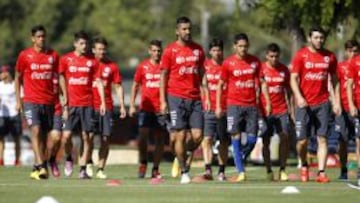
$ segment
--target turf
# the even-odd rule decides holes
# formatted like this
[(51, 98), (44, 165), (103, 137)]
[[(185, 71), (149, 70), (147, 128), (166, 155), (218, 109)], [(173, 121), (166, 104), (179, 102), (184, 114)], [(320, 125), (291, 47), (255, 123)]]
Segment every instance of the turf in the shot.
[[(215, 181), (200, 183), (192, 183), (188, 185), (179, 185), (179, 179), (169, 178), (170, 164), (164, 164), (160, 167), (165, 179), (163, 183), (155, 185), (150, 184), (149, 179), (144, 179), (140, 180), (136, 178), (137, 166), (133, 165), (125, 165), (109, 166), (106, 171), (110, 179), (120, 180), (121, 184), (118, 186), (107, 186), (107, 180), (81, 180), (77, 179), (77, 173), (74, 173), (72, 178), (65, 178), (55, 179), (52, 177), (48, 180), (35, 181), (28, 178), (30, 167), (0, 167), (0, 202), (8, 203), (23, 202), (34, 202), (43, 196), (52, 196), (60, 202), (74, 202), (78, 203), (105, 202), (144, 202), (148, 203), (173, 202), (244, 202), (255, 203), (260, 202), (275, 203), (288, 202), (295, 203), (314, 202), (318, 203), (323, 202), (329, 203), (334, 202), (339, 203), (356, 202), (360, 202), (360, 190), (352, 189), (346, 185), (347, 183), (336, 180), (338, 173), (338, 169), (329, 169), (328, 173), (333, 182), (326, 184), (320, 184), (312, 181), (308, 183), (302, 183), (298, 181), (282, 182), (271, 182), (265, 181), (264, 167), (248, 167), (248, 180), (244, 183), (237, 184), (226, 182), (221, 182)], [(282, 194), (280, 193), (283, 188), (290, 185), (295, 186), (300, 190), (300, 194)], [(193, 168), (191, 172), (192, 176), (201, 174), (202, 168)], [(287, 172), (292, 173), (297, 172), (296, 168), (289, 168)], [(226, 169), (229, 173), (234, 172), (234, 167)]]

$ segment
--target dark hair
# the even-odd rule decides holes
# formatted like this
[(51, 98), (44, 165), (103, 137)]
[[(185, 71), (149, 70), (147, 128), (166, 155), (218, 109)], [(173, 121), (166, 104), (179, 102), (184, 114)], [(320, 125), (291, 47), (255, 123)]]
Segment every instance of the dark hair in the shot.
[(245, 33), (238, 33), (240, 34), (236, 34), (234, 37), (234, 39), (233, 43), (235, 44), (240, 40), (244, 40), (248, 42), (249, 42), (248, 37)]
[(162, 48), (162, 42), (163, 41), (159, 40), (154, 39), (156, 40), (151, 40), (149, 44), (151, 48), (151, 46), (156, 46)]
[(78, 41), (80, 39), (88, 40), (89, 38), (88, 34), (84, 31), (82, 30), (80, 31), (75, 33), (74, 36), (74, 41)]
[(313, 26), (309, 31), (309, 37), (311, 37), (314, 31), (315, 32), (319, 32), (324, 35), (327, 33), (325, 31), (322, 27), (318, 26)]
[(223, 40), (221, 39), (215, 38), (211, 40), (209, 44), (209, 50), (213, 48), (214, 47), (220, 47), (221, 50), (223, 50)]
[(344, 45), (345, 50), (346, 49), (349, 49), (354, 47), (358, 47), (359, 49), (359, 44), (357, 40), (353, 39), (351, 40), (347, 40)]
[(185, 16), (184, 16), (177, 18), (176, 23), (176, 25), (178, 25), (184, 23), (190, 23), (191, 25), (191, 20), (187, 17)]
[(267, 47), (267, 52), (271, 52), (280, 53), (280, 48), (278, 44), (274, 43), (270, 43)]
[(107, 41), (104, 37), (99, 36), (95, 37), (92, 41), (93, 48), (94, 46), (95, 48), (95, 44), (100, 43), (98, 44), (102, 44), (107, 47), (108, 46), (108, 42)]
[(32, 36), (34, 36), (36, 32), (41, 31), (45, 33), (46, 35), (46, 30), (44, 26), (42, 25), (35, 25), (35, 26), (31, 28), (31, 32)]

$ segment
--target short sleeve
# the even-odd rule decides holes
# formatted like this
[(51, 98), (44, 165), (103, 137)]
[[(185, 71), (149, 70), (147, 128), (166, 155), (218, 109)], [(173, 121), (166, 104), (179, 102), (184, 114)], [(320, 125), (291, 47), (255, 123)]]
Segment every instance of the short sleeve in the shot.
[(138, 83), (141, 83), (142, 77), (142, 65), (141, 64), (137, 67), (134, 77), (134, 81)]
[(199, 68), (203, 70), (205, 73), (205, 58), (206, 60), (204, 51), (201, 47), (199, 57), (199, 66), (200, 66)]
[(25, 59), (24, 52), (21, 52), (18, 57), (15, 68), (16, 68), (16, 71), (20, 73), (23, 73), (25, 69), (26, 64)]
[(64, 74), (66, 71), (67, 63), (66, 58), (65, 56), (61, 56), (59, 60), (58, 71), (60, 74)]
[(356, 63), (354, 59), (356, 58), (352, 58), (349, 64), (349, 67), (348, 78), (352, 79), (356, 78), (355, 77)]
[(161, 70), (169, 70), (171, 67), (171, 50), (170, 48), (166, 48), (163, 53), (161, 58), (160, 67)]
[(113, 72), (112, 83), (118, 84), (122, 83), (122, 78), (120, 73), (120, 69), (118, 65), (114, 64), (113, 68)]
[(290, 67), (291, 73), (300, 73), (301, 69), (303, 66), (303, 60), (300, 53), (298, 52), (297, 52), (292, 60)]
[(225, 61), (222, 66), (221, 71), (221, 80), (225, 81), (226, 82), (228, 81), (229, 75), (228, 67), (228, 63), (229, 62)]
[(329, 73), (332, 74), (336, 74), (337, 67), (338, 63), (336, 58), (334, 54), (332, 54), (331, 57), (330, 61), (331, 59), (329, 66), (330, 64), (329, 69)]
[(93, 72), (92, 74), (93, 76), (93, 80), (101, 79), (101, 71), (102, 71), (100, 67), (100, 63), (96, 60), (94, 58), (93, 62), (94, 64), (92, 68)]

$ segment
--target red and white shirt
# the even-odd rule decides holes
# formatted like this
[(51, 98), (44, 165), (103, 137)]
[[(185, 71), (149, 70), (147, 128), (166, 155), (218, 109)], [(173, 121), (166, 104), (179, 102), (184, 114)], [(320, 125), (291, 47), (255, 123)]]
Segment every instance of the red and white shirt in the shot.
[[(104, 94), (105, 98), (106, 110), (112, 111), (113, 109), (112, 88), (112, 84), (121, 84), (122, 80), (119, 70), (119, 68), (117, 64), (112, 61), (108, 60), (104, 61), (99, 61), (99, 66), (100, 76), (103, 82), (104, 86)], [(101, 99), (99, 94), (98, 89), (95, 85), (93, 88), (94, 104), (93, 103), (95, 111), (100, 109), (101, 102)]]
[(240, 59), (237, 55), (234, 54), (225, 59), (222, 66), (222, 70), (221, 79), (228, 84), (227, 101), (227, 105), (248, 106), (257, 106), (256, 101), (256, 90), (258, 86), (259, 80), (262, 76), (261, 71), (261, 63), (259, 59), (255, 56), (249, 55), (244, 59)]
[(69, 106), (82, 107), (93, 106), (93, 102), (92, 87), (93, 81), (100, 78), (99, 69), (97, 60), (93, 56), (89, 55), (83, 55), (77, 56), (74, 52), (70, 52), (60, 58), (60, 64), (59, 66), (60, 74), (63, 74), (65, 77), (67, 89), (68, 94)]
[(354, 81), (354, 87), (355, 89), (353, 93), (354, 93), (353, 99), (354, 99), (356, 107), (359, 109), (360, 109), (360, 55), (358, 55), (351, 59), (349, 66), (349, 73), (348, 77)]
[(149, 112), (157, 113), (160, 112), (160, 93), (159, 89), (160, 85), (160, 65), (158, 64), (154, 64), (148, 59), (146, 59), (139, 64), (136, 70), (134, 77), (134, 81), (137, 83), (141, 84), (141, 99), (140, 108), (142, 111)]
[(338, 62), (337, 72), (337, 76), (339, 80), (340, 84), (340, 91), (341, 103), (342, 109), (344, 109), (347, 113), (349, 110), (349, 106), (347, 97), (346, 86), (346, 82), (349, 76), (349, 61), (343, 61), (339, 63)]
[(304, 47), (297, 52), (294, 57), (291, 64), (291, 73), (297, 73), (299, 76), (299, 82), (300, 90), (308, 104), (310, 106), (318, 105), (324, 103), (329, 100), (328, 83), (328, 75), (331, 74), (332, 75), (336, 73), (337, 61), (336, 57), (331, 51), (325, 50), (314, 52), (310, 51), (309, 47)]
[(182, 98), (196, 100), (201, 100), (200, 91), (201, 79), (199, 74), (203, 69), (204, 62), (205, 58), (204, 52), (201, 46), (193, 42), (186, 45), (181, 45), (177, 42), (173, 42), (165, 48), (164, 52), (161, 59), (161, 69), (168, 70), (168, 74), (167, 93), (170, 95)]
[(53, 75), (58, 72), (58, 65), (59, 59), (58, 54), (54, 51), (50, 49), (40, 52), (35, 51), (34, 48), (28, 48), (20, 52), (17, 60), (16, 67), (16, 71), (22, 74), (23, 83), (24, 91), (24, 96), (23, 101), (32, 103), (41, 104), (54, 104), (55, 95), (52, 88), (53, 82)]
[[(210, 98), (211, 110), (215, 112), (216, 108), (216, 96), (217, 86), (221, 76), (222, 67), (223, 66), (218, 64), (211, 59), (207, 59), (204, 64), (206, 77), (207, 78), (209, 93)], [(227, 91), (227, 87), (226, 83), (223, 87), (223, 89), (221, 101), (221, 108), (222, 110), (226, 110), (226, 103)], [(204, 101), (203, 99), (203, 103), (204, 105)]]
[[(279, 63), (277, 67), (273, 67), (269, 66), (266, 62), (263, 62), (262, 65), (262, 70), (261, 70), (265, 81), (267, 85), (270, 98), (271, 105), (272, 107), (272, 114), (275, 115), (279, 115), (287, 112), (287, 107), (286, 96), (285, 98), (286, 91), (289, 87), (290, 73), (287, 67), (283, 64)], [(264, 104), (266, 104), (265, 98), (262, 93), (261, 96), (261, 105), (260, 105), (262, 113), (264, 113)]]

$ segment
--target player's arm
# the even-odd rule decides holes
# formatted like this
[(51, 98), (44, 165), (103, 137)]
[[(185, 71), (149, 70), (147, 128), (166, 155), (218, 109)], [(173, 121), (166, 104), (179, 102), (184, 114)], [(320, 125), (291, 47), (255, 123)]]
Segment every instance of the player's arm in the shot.
[(166, 88), (168, 80), (168, 76), (169, 72), (168, 69), (163, 69), (161, 70), (160, 79), (160, 110), (162, 114), (166, 114), (168, 110), (166, 96), (167, 98), (166, 92)]
[(124, 99), (124, 91), (123, 87), (121, 83), (118, 83), (114, 84), (114, 86), (116, 93), (118, 97), (120, 109), (120, 118), (125, 118), (126, 116), (126, 111)]
[(333, 90), (333, 100), (332, 98), (333, 104), (333, 111), (336, 115), (340, 115), (341, 111), (341, 103), (340, 88), (340, 84), (338, 78), (336, 74), (331, 74), (331, 78)]
[(216, 96), (216, 106), (215, 113), (218, 118), (221, 118), (222, 114), (223, 114), (221, 106), (222, 101), (220, 100), (222, 100), (223, 88), (225, 84), (225, 81), (221, 79), (220, 79), (217, 85)]
[(96, 78), (94, 82), (95, 82), (95, 87), (96, 85), (99, 94), (101, 103), (100, 106), (100, 111), (101, 115), (104, 115), (106, 111), (105, 99), (104, 86), (103, 82), (100, 78)]
[(298, 73), (291, 73), (290, 78), (290, 85), (293, 92), (295, 98), (297, 102), (297, 105), (301, 108), (306, 107), (308, 105), (305, 99), (301, 93), (300, 91), (299, 84), (299, 77)]
[(21, 83), (22, 73), (18, 71), (16, 71), (15, 74), (15, 88), (16, 100), (17, 104), (16, 102), (16, 108), (18, 112), (22, 112), (22, 108), (21, 91)]
[(269, 116), (272, 112), (271, 102), (270, 99), (268, 88), (266, 81), (262, 78), (260, 78), (259, 81), (261, 85), (261, 91), (265, 99), (266, 105), (265, 107), (266, 109), (267, 116)]
[(353, 78), (348, 78), (346, 84), (346, 91), (349, 107), (350, 112), (351, 116), (357, 116), (358, 112), (354, 102), (353, 93), (353, 86), (354, 82)]
[(291, 90), (289, 86), (288, 85), (285, 89), (285, 99), (287, 104), (288, 110), (288, 114), (289, 112), (290, 117), (294, 122), (295, 120), (295, 105), (294, 96), (292, 94)]
[(136, 113), (136, 109), (135, 104), (136, 98), (140, 84), (138, 82), (134, 81), (131, 88), (130, 102), (130, 106), (129, 113), (131, 117)]
[(208, 84), (206, 76), (205, 71), (204, 69), (200, 69), (200, 78), (202, 78), (202, 82), (200, 88), (201, 92), (203, 95), (205, 99), (205, 109), (206, 107), (205, 111), (210, 111), (211, 107), (210, 101), (210, 97), (209, 93)]

